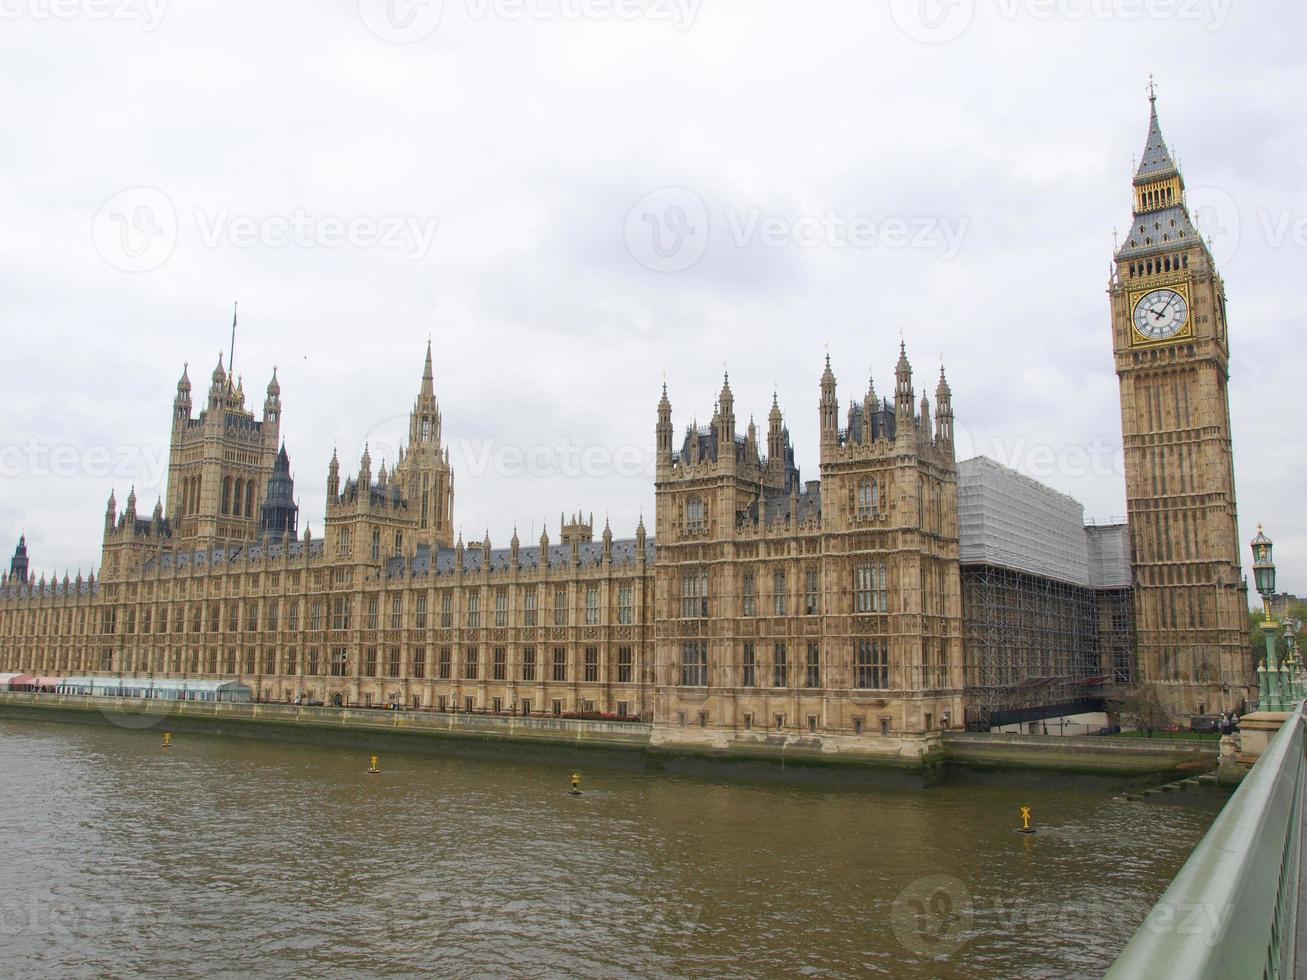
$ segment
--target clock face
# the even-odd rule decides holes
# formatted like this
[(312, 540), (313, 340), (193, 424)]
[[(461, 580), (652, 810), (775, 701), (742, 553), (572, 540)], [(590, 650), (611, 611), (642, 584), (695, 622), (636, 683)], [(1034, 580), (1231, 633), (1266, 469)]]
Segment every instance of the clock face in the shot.
[(1140, 299), (1135, 308), (1133, 318), (1135, 329), (1142, 338), (1155, 341), (1168, 339), (1178, 334), (1187, 322), (1189, 314), (1188, 304), (1182, 295), (1172, 289), (1159, 289), (1149, 293)]

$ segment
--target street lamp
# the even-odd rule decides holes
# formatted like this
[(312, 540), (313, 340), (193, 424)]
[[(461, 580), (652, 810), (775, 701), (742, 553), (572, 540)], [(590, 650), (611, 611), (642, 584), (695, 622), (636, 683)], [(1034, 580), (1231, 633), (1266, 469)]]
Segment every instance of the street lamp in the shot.
[(1277, 711), (1289, 710), (1294, 701), (1299, 699), (1293, 669), (1280, 662), (1276, 644), (1276, 634), (1279, 628), (1272, 615), (1272, 599), (1275, 593), (1276, 570), (1272, 559), (1273, 543), (1264, 533), (1263, 528), (1259, 523), (1257, 535), (1251, 543), (1254, 560), (1253, 568), (1256, 587), (1264, 601), (1264, 619), (1261, 625), (1266, 647), (1265, 657), (1257, 669), (1262, 706), (1266, 709)]

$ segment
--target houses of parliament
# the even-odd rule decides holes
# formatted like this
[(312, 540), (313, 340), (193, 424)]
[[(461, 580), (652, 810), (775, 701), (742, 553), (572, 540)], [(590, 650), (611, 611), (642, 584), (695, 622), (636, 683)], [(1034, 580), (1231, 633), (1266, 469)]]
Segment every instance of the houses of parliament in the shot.
[[(219, 677), (242, 681), (261, 700), (548, 716), (594, 714), (650, 722), (665, 739), (712, 746), (752, 731), (805, 735), (838, 744), (905, 739), (967, 723), (977, 668), (964, 586), (952, 395), (943, 371), (921, 392), (903, 344), (886, 396), (871, 382), (842, 402), (830, 358), (814, 377), (820, 479), (802, 481), (779, 399), (773, 399), (764, 430), (739, 424), (729, 378), (724, 379), (707, 426), (678, 429), (666, 386), (655, 409), (655, 526), (620, 538), (577, 513), (531, 542), (454, 539), (454, 485), (429, 344), (404, 446), (393, 467), (332, 457), (326, 470), (326, 523), (319, 538), (300, 531), (275, 370), (258, 415), (220, 357), (198, 406), (184, 370), (172, 402), (167, 494), (146, 514), (134, 495), (107, 501), (99, 576), (57, 580), (34, 576), (23, 540), (0, 590), (0, 670), (47, 676), (102, 674)], [(1244, 635), (1246, 599), (1240, 571), (1226, 378), (1229, 350), (1222, 282), (1185, 206), (1183, 181), (1162, 140), (1154, 101), (1145, 156), (1136, 173), (1132, 229), (1109, 285), (1112, 339), (1121, 386), (1129, 517), (1128, 615), (1102, 626), (1089, 598), (1077, 674), (1052, 685), (1060, 641), (1033, 639), (1049, 654), (1000, 664), (1012, 692), (1045, 680), (1047, 690), (1154, 683), (1175, 715), (1214, 710), (1257, 695)], [(1111, 628), (1117, 630), (1115, 653), (1095, 653)]]

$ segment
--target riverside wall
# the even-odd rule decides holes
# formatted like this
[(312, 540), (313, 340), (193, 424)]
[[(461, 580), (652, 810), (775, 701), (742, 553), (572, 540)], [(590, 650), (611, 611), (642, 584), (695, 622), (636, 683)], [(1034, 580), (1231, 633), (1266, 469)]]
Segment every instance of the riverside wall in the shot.
[(370, 751), (426, 751), (465, 757), (563, 763), (754, 779), (929, 786), (956, 776), (1017, 777), (1047, 773), (1155, 782), (1216, 769), (1220, 747), (1214, 742), (944, 732), (918, 736), (845, 738), (760, 731), (727, 733), (618, 721), (303, 706), (274, 703), (210, 703), (0, 692), (0, 717), (108, 725), (130, 730), (242, 737), (353, 746)]

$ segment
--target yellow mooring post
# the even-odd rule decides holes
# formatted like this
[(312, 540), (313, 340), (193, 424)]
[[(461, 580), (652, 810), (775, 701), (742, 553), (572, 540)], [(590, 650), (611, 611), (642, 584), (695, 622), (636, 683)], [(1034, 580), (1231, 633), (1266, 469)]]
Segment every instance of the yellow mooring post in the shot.
[(1035, 828), (1031, 826), (1031, 808), (1028, 806), (1021, 806), (1020, 813), (1023, 824), (1022, 828), (1018, 828), (1018, 833), (1027, 834), (1034, 834), (1037, 832)]
[(163, 732), (163, 738), (162, 747), (166, 749), (171, 747), (172, 742), (171, 741), (172, 737), (170, 732)]
[(368, 774), (379, 774), (381, 771), (378, 766), (378, 756), (372, 755), (370, 758), (370, 768), (367, 770)]
[(581, 795), (580, 785), (581, 783), (581, 776), (577, 773), (574, 772), (571, 776), (570, 781), (571, 786), (570, 795), (577, 796)]

